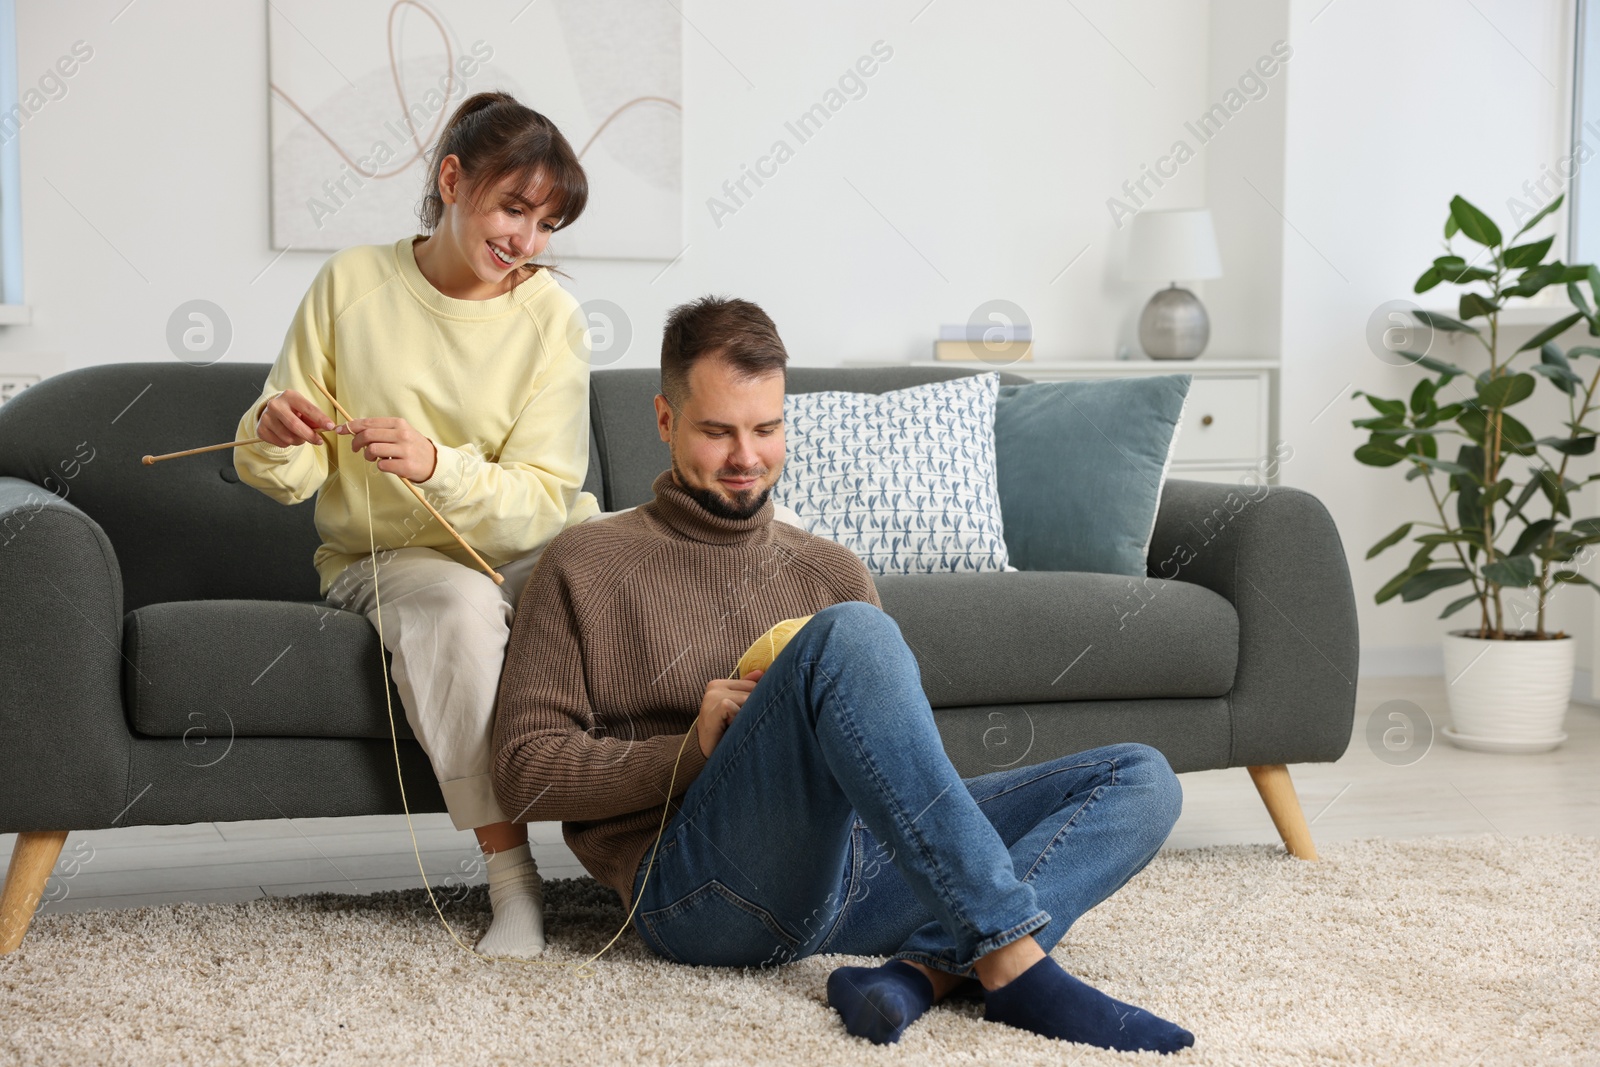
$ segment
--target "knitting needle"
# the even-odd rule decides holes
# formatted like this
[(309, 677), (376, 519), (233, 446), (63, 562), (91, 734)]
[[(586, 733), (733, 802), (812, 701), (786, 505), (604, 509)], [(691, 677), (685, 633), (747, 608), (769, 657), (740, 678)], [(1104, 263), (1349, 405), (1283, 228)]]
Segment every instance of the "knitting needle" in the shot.
[(161, 455), (146, 455), (142, 457), (142, 464), (147, 465), (164, 460), (224, 449), (232, 448), (262, 442), (262, 438), (257, 437), (246, 440), (234, 441)]
[[(487, 573), (498, 585), (504, 583), (504, 577), (487, 564), (444, 517), (427, 500), (419, 489), (408, 479), (401, 475), (396, 475), (444, 528)], [(320, 389), (347, 422), (353, 418), (317, 377), (309, 379)]]

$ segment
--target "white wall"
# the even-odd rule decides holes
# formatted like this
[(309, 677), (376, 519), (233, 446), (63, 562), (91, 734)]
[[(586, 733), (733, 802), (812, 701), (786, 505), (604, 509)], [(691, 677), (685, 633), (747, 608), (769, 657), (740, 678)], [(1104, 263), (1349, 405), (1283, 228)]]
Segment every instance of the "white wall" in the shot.
[[(1144, 295), (1112, 275), (1115, 234), (1104, 201), (1158, 153), (1199, 105), (1206, 84), (1208, 5), (1173, 0), (1132, 9), (1104, 0), (1065, 5), (1042, 1), (995, 5), (917, 0), (867, 6), (846, 2), (749, 5), (705, 0), (684, 5), (686, 254), (664, 275), (662, 262), (570, 260), (563, 265), (579, 298), (604, 297), (628, 309), (637, 335), (625, 364), (652, 364), (667, 309), (710, 290), (756, 299), (774, 316), (796, 363), (927, 356), (938, 323), (964, 321), (980, 303), (1000, 296), (1022, 305), (1035, 326), (1039, 357), (1108, 358)], [(268, 238), (268, 108), (265, 4), (99, 0), (90, 4), (19, 4), (19, 65), (25, 85), (81, 38), (95, 54), (21, 133), (26, 281), (33, 325), (0, 329), (0, 371), (54, 371), (107, 361), (167, 359), (164, 322), (179, 302), (202, 297), (223, 306), (236, 328), (231, 360), (270, 361), (322, 254), (290, 252), (274, 265)], [(860, 99), (852, 100), (733, 216), (715, 225), (705, 202), (786, 133), (784, 123), (816, 102), (879, 39), (893, 49)], [(1203, 203), (1205, 173), (1193, 164), (1160, 192), (1160, 207)], [(395, 237), (416, 231), (410, 216), (394, 219)]]
[[(1290, 31), (1295, 50), (1288, 93), (1285, 214), (1294, 227), (1283, 232), (1282, 436), (1295, 450), (1281, 477), (1318, 495), (1336, 516), (1351, 565), (1360, 614), (1364, 672), (1413, 672), (1438, 665), (1438, 634), (1476, 623), (1473, 608), (1441, 621), (1436, 617), (1457, 590), (1412, 603), (1373, 604), (1376, 589), (1404, 566), (1410, 550), (1398, 547), (1368, 563), (1363, 557), (1370, 546), (1406, 519), (1427, 519), (1434, 513), (1422, 483), (1356, 464), (1350, 452), (1366, 438), (1349, 421), (1372, 413), (1355, 388), (1395, 397), (1408, 395), (1421, 373), (1380, 362), (1364, 342), (1367, 318), (1383, 301), (1409, 297), (1425, 307), (1452, 307), (1459, 290), (1445, 286), (1419, 297), (1411, 292), (1416, 276), (1439, 254), (1450, 198), (1460, 193), (1506, 226), (1509, 199), (1567, 152), (1572, 30), (1567, 0), (1418, 0), (1401, 4), (1376, 0), (1293, 0)], [(1572, 587), (1552, 600), (1553, 622), (1591, 634), (1595, 594)], [(1475, 371), (1488, 365), (1482, 352), (1463, 345), (1440, 353)], [(1509, 332), (1510, 349), (1532, 335), (1531, 327)], [(1565, 410), (1543, 406), (1552, 433)], [(1579, 641), (1580, 668), (1588, 669), (1588, 644)], [(1577, 515), (1594, 513), (1592, 500)]]

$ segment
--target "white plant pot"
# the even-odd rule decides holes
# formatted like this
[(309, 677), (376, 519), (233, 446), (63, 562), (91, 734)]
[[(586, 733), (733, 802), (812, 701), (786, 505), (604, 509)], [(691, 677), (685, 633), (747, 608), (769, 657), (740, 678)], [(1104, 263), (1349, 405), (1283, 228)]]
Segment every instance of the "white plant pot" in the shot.
[(1443, 656), (1452, 728), (1441, 731), (1457, 747), (1494, 752), (1537, 752), (1553, 749), (1567, 738), (1561, 729), (1570, 699), (1574, 668), (1574, 643), (1573, 638), (1489, 640), (1453, 632), (1443, 636)]

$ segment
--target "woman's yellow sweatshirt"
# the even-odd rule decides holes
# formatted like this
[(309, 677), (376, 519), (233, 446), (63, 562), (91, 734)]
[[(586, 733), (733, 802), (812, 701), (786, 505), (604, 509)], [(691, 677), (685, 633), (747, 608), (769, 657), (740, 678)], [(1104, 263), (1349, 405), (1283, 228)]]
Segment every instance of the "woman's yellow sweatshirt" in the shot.
[[(437, 446), (437, 468), (418, 488), (489, 564), (496, 567), (538, 548), (566, 527), (600, 512), (594, 495), (580, 491), (589, 461), (589, 337), (578, 303), (546, 269), (492, 300), (462, 300), (441, 294), (420, 272), (412, 250), (417, 235), (392, 244), (348, 247), (326, 260), (302, 301), (259, 399), (241, 416), (235, 439), (255, 437), (262, 404), (283, 389), (297, 389), (338, 423), (344, 421), (310, 379), (318, 376), (353, 417), (402, 417)], [(254, 444), (233, 449), (241, 479), (286, 505), (317, 495), (314, 520), (323, 542), (313, 557), (324, 596), (344, 567), (370, 554), (366, 494), (370, 489), (373, 530), (378, 550), (427, 546), (473, 568), (472, 559), (402, 483), (350, 448), (351, 436), (325, 431), (322, 446)]]

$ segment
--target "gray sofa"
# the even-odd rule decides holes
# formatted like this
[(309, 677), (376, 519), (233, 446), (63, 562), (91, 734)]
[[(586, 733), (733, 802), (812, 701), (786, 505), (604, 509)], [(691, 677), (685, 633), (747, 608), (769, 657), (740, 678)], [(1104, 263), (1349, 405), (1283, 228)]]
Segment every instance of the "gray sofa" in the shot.
[[(0, 409), (0, 833), (20, 832), (0, 907), (0, 954), (18, 946), (67, 832), (116, 826), (394, 813), (401, 811), (375, 632), (364, 617), (318, 600), (312, 502), (285, 508), (237, 479), (229, 449), (143, 466), (141, 457), (231, 440), (239, 414), (258, 396), (268, 364), (117, 363), (70, 371), (41, 381)], [(1342, 543), (1325, 507), (1305, 491), (1273, 486), (1241, 506), (1237, 486), (1174, 479), (1167, 481), (1149, 554), (1150, 578), (1059, 572), (880, 577), (880, 597), (913, 648), (950, 758), (965, 777), (1108, 743), (1135, 740), (1160, 748), (1177, 771), (1248, 766), (1291, 853), (1315, 858), (1285, 764), (1337, 760), (1351, 737), (1358, 645), (1355, 605)], [(612, 511), (649, 500), (651, 479), (670, 464), (654, 426), (655, 370), (594, 371), (589, 488)], [(795, 368), (790, 390), (846, 389), (875, 392), (972, 372), (958, 368)], [(414, 811), (445, 810), (426, 758), (399, 714), (406, 793)]]

